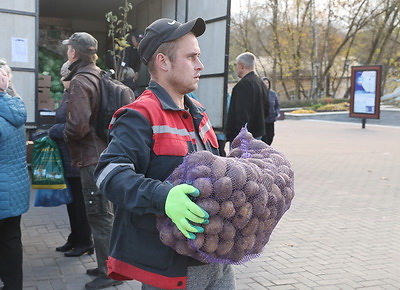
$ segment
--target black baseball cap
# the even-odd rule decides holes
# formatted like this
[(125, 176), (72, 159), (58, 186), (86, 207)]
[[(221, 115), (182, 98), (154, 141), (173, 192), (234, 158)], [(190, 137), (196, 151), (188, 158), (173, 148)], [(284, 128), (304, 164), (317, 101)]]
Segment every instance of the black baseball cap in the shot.
[(196, 37), (201, 36), (205, 32), (206, 26), (205, 21), (201, 18), (197, 18), (187, 22), (183, 24), (174, 20), (166, 18), (162, 18), (155, 21), (147, 27), (145, 31), (144, 36), (139, 45), (138, 50), (141, 59), (144, 64), (147, 65), (152, 56), (162, 43), (163, 43), (175, 40), (185, 35), (190, 32), (193, 32)]
[(72, 34), (69, 39), (64, 40), (62, 43), (64, 45), (70, 45), (75, 49), (83, 53), (91, 54), (95, 54), (97, 52), (98, 44), (97, 40), (91, 35), (89, 33), (83, 32), (77, 32), (73, 34)]

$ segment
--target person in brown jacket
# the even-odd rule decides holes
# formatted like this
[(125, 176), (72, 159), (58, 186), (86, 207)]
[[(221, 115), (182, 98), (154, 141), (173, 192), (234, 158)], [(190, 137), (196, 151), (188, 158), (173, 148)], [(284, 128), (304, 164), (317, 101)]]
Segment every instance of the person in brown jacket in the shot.
[(71, 155), (72, 166), (79, 168), (86, 210), (93, 236), (98, 268), (87, 270), (87, 274), (97, 277), (85, 285), (86, 289), (99, 289), (121, 284), (121, 281), (116, 281), (108, 277), (106, 262), (109, 250), (109, 241), (114, 217), (112, 204), (105, 196), (100, 194), (94, 180), (93, 173), (101, 153), (108, 146), (97, 134), (93, 125), (96, 119), (99, 108), (100, 87), (99, 80), (96, 75), (100, 76), (100, 68), (96, 66), (97, 54), (97, 40), (91, 35), (85, 32), (77, 32), (62, 43), (68, 47), (67, 53), (70, 73), (63, 81), (70, 81), (69, 95), (67, 102), (67, 118), (64, 131), (64, 138)]

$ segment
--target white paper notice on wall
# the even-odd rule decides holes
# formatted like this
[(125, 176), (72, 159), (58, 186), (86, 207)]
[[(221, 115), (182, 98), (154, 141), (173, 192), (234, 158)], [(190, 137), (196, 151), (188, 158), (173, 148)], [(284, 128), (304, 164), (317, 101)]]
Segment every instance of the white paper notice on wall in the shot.
[(11, 39), (12, 43), (12, 62), (28, 62), (28, 39), (24, 38), (14, 38), (14, 37)]

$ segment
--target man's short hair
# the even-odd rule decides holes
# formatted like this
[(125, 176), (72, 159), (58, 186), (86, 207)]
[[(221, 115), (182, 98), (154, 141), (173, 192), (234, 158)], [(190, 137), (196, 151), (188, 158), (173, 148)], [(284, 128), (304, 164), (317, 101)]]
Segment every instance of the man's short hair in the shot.
[[(166, 42), (161, 44), (155, 52), (154, 55), (156, 55), (159, 53), (161, 53), (165, 55), (169, 58), (171, 62), (175, 62), (174, 61), (176, 57), (175, 51), (176, 53), (176, 45), (177, 45), (176, 41), (169, 41), (171, 42)], [(155, 59), (152, 57), (148, 63), (147, 66), (149, 72), (154, 75), (156, 74), (155, 67), (154, 68)]]
[(242, 63), (244, 66), (245, 67), (249, 69), (254, 69), (255, 67), (255, 55), (249, 52), (247, 52), (240, 54), (236, 59), (236, 63)]

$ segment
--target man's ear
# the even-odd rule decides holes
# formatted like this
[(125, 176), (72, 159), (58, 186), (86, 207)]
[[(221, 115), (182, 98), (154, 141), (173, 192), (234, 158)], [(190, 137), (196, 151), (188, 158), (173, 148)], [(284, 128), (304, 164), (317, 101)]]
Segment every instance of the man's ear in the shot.
[(155, 58), (156, 65), (162, 70), (164, 71), (168, 71), (170, 69), (170, 65), (171, 63), (168, 57), (162, 53), (158, 53)]
[(78, 57), (76, 49), (75, 49), (71, 47), (71, 56), (74, 61), (78, 59)]

